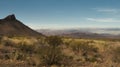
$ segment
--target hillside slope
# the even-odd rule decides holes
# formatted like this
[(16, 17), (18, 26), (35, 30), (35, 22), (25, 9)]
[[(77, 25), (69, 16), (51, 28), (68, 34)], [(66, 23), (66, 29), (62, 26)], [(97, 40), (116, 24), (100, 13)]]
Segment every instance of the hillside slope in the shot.
[(0, 35), (14, 36), (41, 36), (42, 34), (37, 32), (33, 30), (27, 26), (23, 24), (23, 23), (16, 19), (15, 15), (13, 14), (11, 15), (10, 15), (4, 18), (5, 19), (0, 19)]

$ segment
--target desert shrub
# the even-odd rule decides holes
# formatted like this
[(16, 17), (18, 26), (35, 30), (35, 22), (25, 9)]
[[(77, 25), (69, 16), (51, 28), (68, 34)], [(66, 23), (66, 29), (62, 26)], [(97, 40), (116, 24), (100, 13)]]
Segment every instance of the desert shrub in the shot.
[(14, 46), (15, 44), (15, 43), (9, 40), (4, 40), (3, 43), (5, 46)]
[(6, 54), (5, 56), (4, 54), (4, 59), (6, 60), (10, 59), (10, 55)]
[(60, 63), (62, 59), (63, 55), (59, 46), (60, 44), (61, 46), (62, 40), (60, 37), (55, 36), (51, 36), (46, 38), (46, 42), (48, 43), (48, 46), (41, 46), (41, 48), (39, 50), (40, 59), (42, 60), (43, 64), (49, 65), (56, 64), (60, 64)]
[(0, 45), (2, 41), (2, 36), (0, 36)]
[(41, 38), (37, 38), (38, 42), (39, 45), (43, 45), (46, 44), (45, 39), (45, 37), (39, 37)]
[(26, 53), (30, 54), (34, 52), (34, 45), (22, 44), (18, 44), (17, 47), (18, 48), (24, 53)]
[(84, 57), (86, 61), (94, 62), (97, 61), (97, 58), (101, 57), (98, 51), (98, 48), (92, 45), (91, 44), (90, 46), (88, 42), (79, 42), (71, 44), (71, 47), (73, 51), (77, 54), (79, 54)]
[(69, 47), (71, 43), (72, 42), (64, 42), (64, 44), (68, 49)]
[(98, 52), (98, 48), (92, 45), (90, 45), (86, 42), (79, 42), (71, 44), (71, 46), (72, 50), (76, 52), (76, 51), (79, 52), (85, 53), (88, 52)]
[(62, 44), (63, 43), (62, 38), (61, 38), (57, 36), (50, 36), (46, 38), (46, 42), (51, 46), (56, 47)]
[(25, 54), (20, 51), (13, 51), (15, 52), (11, 53), (10, 57), (12, 58), (10, 59), (17, 60), (25, 60), (26, 58), (26, 54)]
[(42, 59), (43, 64), (51, 65), (54, 64), (60, 64), (60, 60), (61, 61), (63, 56), (61, 52), (60, 48), (58, 48), (58, 47), (53, 49), (53, 47), (45, 46), (47, 47), (42, 48), (44, 47), (40, 48), (40, 53), (39, 51), (40, 57), (41, 61)]
[(7, 50), (8, 51), (4, 50), (3, 49), (1, 56), (0, 54), (0, 59), (2, 59), (9, 60), (7, 59), (16, 60), (25, 60), (26, 56), (26, 54), (25, 54), (20, 51), (16, 50), (17, 51), (13, 51)]
[(4, 60), (2, 59), (6, 60), (11, 59), (10, 56), (10, 54), (6, 54), (8, 53), (4, 54), (6, 53), (0, 55), (0, 60)]
[(120, 47), (115, 47), (117, 48), (113, 49), (113, 61), (116, 62), (120, 62)]

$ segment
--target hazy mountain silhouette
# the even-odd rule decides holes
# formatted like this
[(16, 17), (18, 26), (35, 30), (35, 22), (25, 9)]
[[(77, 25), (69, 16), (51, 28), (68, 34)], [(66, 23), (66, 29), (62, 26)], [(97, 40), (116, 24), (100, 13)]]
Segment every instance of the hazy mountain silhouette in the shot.
[(40, 29), (36, 31), (43, 33), (41, 34), (43, 34), (47, 36), (55, 35), (68, 37), (77, 38), (101, 38), (116, 39), (120, 39), (120, 29), (118, 28), (95, 28), (97, 29), (91, 28), (79, 28), (77, 29), (66, 29), (58, 30), (44, 29)]
[(9, 15), (3, 19), (0, 19), (0, 35), (13, 36), (38, 36), (42, 35), (42, 34), (35, 31), (30, 28), (22, 23), (21, 21), (17, 20), (14, 14), (10, 15)]

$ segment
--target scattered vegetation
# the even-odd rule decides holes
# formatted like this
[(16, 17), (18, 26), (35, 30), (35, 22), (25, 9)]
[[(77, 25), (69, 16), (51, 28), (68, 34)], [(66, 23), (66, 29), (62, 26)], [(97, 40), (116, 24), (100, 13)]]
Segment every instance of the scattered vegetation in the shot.
[(117, 41), (112, 41), (106, 40), (108, 41), (103, 40), (79, 39), (65, 38), (56, 36), (42, 37), (37, 38), (19, 37), (7, 37), (3, 36), (5, 37), (0, 37), (0, 66), (5, 67), (20, 67), (18, 66), (25, 67), (120, 67), (120, 44), (119, 40)]

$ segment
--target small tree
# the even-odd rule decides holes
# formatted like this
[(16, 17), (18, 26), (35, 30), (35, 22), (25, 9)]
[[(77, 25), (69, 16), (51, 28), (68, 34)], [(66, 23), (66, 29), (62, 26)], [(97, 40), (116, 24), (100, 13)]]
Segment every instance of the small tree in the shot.
[(50, 36), (46, 38), (47, 43), (51, 46), (56, 47), (62, 44), (63, 42), (61, 38), (57, 36)]
[(39, 51), (40, 51), (40, 57), (42, 60), (42, 62), (48, 65), (56, 64), (60, 64), (60, 60), (61, 60), (63, 55), (62, 54), (60, 48), (61, 47), (57, 47), (62, 44), (62, 39), (60, 37), (56, 36), (51, 36), (46, 38), (46, 42), (47, 42), (49, 46), (47, 46), (41, 47)]

